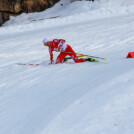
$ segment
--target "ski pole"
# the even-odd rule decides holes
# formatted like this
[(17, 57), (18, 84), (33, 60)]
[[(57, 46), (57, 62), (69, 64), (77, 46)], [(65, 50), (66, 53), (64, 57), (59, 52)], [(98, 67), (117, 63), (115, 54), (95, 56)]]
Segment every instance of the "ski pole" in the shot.
[(66, 53), (76, 54), (84, 56), (93, 57), (91, 58), (96, 58), (100, 59), (107, 60), (107, 58), (103, 58), (94, 56), (85, 55), (83, 54), (75, 53), (64, 51)]

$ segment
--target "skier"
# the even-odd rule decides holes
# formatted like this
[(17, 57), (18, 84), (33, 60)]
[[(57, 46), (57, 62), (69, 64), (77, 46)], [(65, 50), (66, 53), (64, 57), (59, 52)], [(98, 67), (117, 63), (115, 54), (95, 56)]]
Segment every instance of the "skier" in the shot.
[(51, 41), (50, 41), (46, 38), (44, 38), (43, 41), (44, 46), (48, 46), (49, 47), (50, 59), (52, 65), (54, 63), (53, 56), (53, 51), (60, 51), (60, 53), (57, 58), (56, 60), (56, 64), (65, 62), (65, 58), (67, 55), (71, 56), (72, 59), (77, 63), (88, 61), (91, 61), (91, 58), (87, 58), (87, 59), (82, 58), (78, 59), (78, 58), (71, 46), (68, 44), (66, 44), (66, 40), (62, 39), (54, 39)]

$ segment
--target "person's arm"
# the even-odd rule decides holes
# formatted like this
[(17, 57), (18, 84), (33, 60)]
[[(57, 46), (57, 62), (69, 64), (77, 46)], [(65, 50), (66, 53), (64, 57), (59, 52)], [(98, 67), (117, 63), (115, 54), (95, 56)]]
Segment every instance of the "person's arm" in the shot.
[(62, 39), (59, 39), (58, 49), (61, 51), (65, 51), (64, 50), (66, 46), (66, 41)]
[(51, 64), (55, 63), (54, 62), (53, 57), (53, 52), (49, 46), (50, 59)]

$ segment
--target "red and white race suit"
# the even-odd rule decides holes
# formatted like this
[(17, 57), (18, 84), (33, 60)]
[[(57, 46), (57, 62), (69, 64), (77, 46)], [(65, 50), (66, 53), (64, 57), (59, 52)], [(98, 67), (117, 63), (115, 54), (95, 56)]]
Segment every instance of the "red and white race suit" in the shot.
[(78, 59), (78, 58), (74, 51), (70, 45), (66, 44), (66, 40), (62, 39), (53, 39), (55, 40), (51, 41), (51, 46), (49, 46), (50, 60), (52, 65), (53, 62), (54, 64), (53, 55), (53, 51), (61, 51), (58, 57), (57, 58), (56, 63), (60, 63), (64, 62), (64, 58), (68, 55), (72, 57), (72, 58), (76, 63), (83, 62), (86, 60), (84, 59)]

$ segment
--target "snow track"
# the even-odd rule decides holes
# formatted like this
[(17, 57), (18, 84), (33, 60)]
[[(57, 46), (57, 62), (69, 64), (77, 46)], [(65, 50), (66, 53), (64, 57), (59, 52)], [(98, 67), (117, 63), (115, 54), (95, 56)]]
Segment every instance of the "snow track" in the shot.
[[(130, 134), (134, 133), (133, 125), (134, 127), (134, 93), (133, 89), (134, 85), (134, 67), (133, 69), (134, 59), (126, 59), (128, 52), (134, 50), (134, 14), (125, 15), (94, 20), (82, 20), (82, 22), (63, 23), (67, 18), (64, 19), (58, 24), (53, 25), (53, 27), (42, 26), (47, 22), (37, 22), (37, 27), (35, 27), (36, 23), (11, 26), (13, 25), (2, 27), (0, 33), (0, 134), (75, 134), (90, 134), (88, 133), (97, 134)], [(61, 38), (66, 39), (67, 43), (71, 45), (76, 52), (95, 56), (106, 57), (109, 59), (106, 63), (90, 63), (88, 62), (76, 64), (68, 64), (48, 65), (49, 61), (49, 57), (48, 48), (43, 47), (42, 40), (45, 36), (50, 39), (57, 38)], [(15, 62), (28, 63), (41, 63), (41, 66), (19, 66), (15, 64)], [(58, 53), (54, 53), (55, 57), (59, 54)], [(15, 28), (14, 33), (11, 29)], [(57, 18), (56, 22), (61, 20)]]

